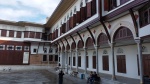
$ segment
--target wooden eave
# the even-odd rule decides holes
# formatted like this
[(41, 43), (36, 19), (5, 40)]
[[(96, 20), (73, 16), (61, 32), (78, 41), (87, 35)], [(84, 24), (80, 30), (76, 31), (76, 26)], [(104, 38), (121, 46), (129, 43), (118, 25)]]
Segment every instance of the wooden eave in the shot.
[(133, 8), (145, 3), (148, 3), (149, 0), (136, 0), (127, 5), (114, 11), (111, 13), (103, 17), (104, 20), (107, 21), (114, 18), (119, 15), (126, 12), (127, 11), (129, 11), (129, 9)]
[(45, 25), (46, 28), (51, 28), (53, 24), (54, 25), (62, 16), (63, 14), (64, 16), (64, 14), (76, 0), (61, 0), (61, 1), (58, 6), (57, 6), (55, 10)]

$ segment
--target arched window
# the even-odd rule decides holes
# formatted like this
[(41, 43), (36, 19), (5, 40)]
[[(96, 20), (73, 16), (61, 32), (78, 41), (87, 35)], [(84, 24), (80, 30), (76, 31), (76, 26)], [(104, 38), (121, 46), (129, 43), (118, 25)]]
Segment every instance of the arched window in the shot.
[(80, 39), (78, 43), (78, 48), (83, 48), (84, 45), (82, 41)]
[(129, 39), (133, 38), (133, 35), (131, 31), (129, 31), (131, 30), (125, 27), (120, 27), (122, 28), (118, 28), (120, 29), (116, 31), (114, 38), (115, 41), (125, 39)]
[(71, 46), (71, 49), (75, 49), (76, 47), (76, 43), (74, 41)]
[(89, 37), (86, 42), (86, 47), (93, 47), (94, 45), (93, 46), (93, 41), (91, 37)]
[(108, 44), (108, 37), (105, 35), (107, 34), (101, 33), (99, 36), (97, 41), (99, 42), (97, 42), (98, 44), (99, 45)]
[(70, 45), (68, 44), (67, 43), (66, 50), (69, 50), (70, 49)]

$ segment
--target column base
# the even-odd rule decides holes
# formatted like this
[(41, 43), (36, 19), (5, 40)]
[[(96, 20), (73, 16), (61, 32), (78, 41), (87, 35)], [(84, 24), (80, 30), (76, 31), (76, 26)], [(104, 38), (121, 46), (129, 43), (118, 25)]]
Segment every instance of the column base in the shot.
[(140, 84), (145, 84), (142, 82), (140, 82)]
[(112, 80), (117, 80), (116, 76), (112, 76)]

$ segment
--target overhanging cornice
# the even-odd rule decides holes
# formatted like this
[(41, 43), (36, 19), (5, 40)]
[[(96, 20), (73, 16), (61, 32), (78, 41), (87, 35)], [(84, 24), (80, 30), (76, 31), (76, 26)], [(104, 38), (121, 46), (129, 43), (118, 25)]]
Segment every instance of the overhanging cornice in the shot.
[(54, 25), (62, 16), (63, 14), (64, 16), (64, 14), (70, 7), (75, 1), (78, 1), (76, 0), (68, 0), (70, 1), (66, 0), (61, 0), (61, 1), (58, 6), (57, 6), (55, 10), (45, 25), (46, 28), (51, 28), (53, 24)]

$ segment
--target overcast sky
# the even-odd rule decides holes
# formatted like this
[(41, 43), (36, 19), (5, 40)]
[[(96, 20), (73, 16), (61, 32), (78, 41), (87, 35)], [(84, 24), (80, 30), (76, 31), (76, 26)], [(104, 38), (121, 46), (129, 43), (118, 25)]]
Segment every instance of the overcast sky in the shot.
[(4, 20), (17, 21), (25, 21), (32, 22), (41, 23), (45, 23), (46, 21), (46, 17), (49, 17), (55, 9), (59, 3), (61, 1), (59, 0), (0, 0), (0, 19)]

